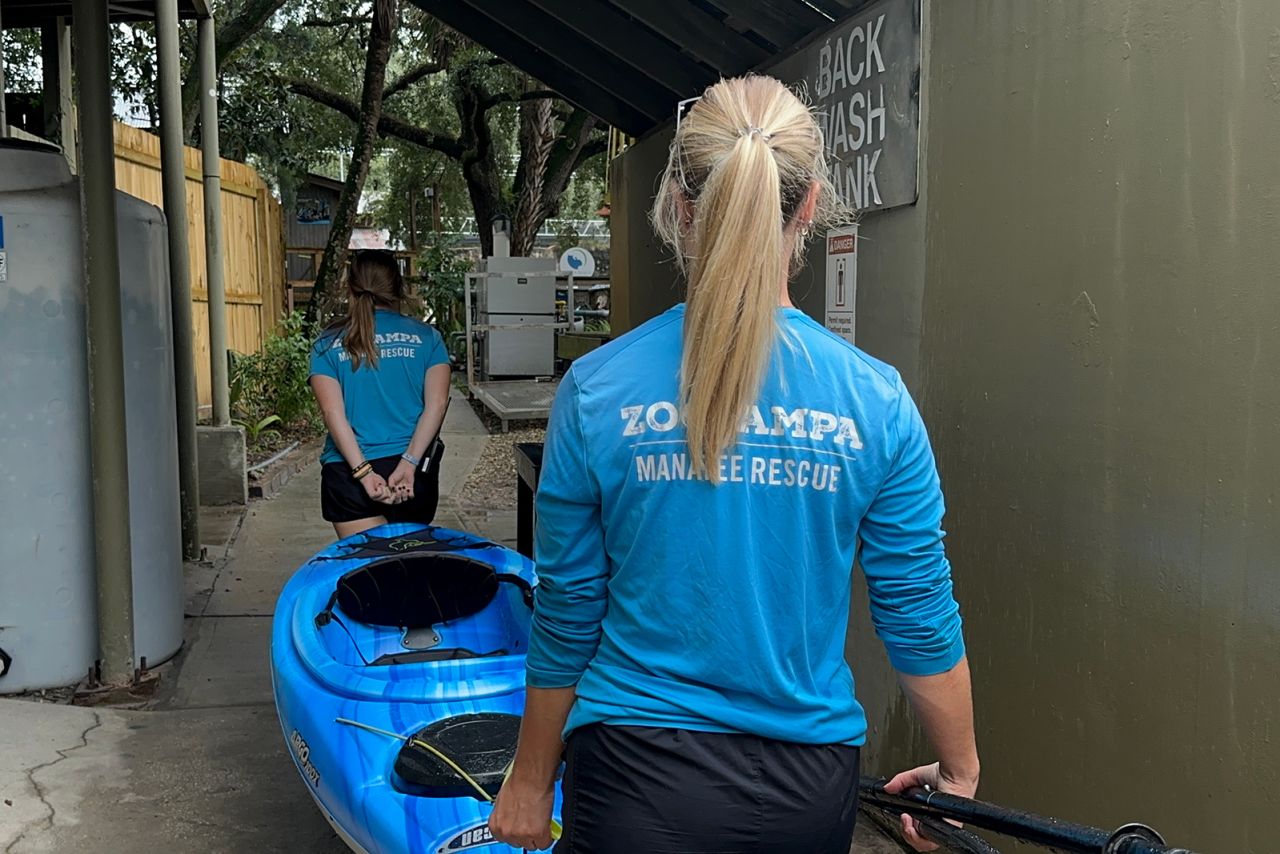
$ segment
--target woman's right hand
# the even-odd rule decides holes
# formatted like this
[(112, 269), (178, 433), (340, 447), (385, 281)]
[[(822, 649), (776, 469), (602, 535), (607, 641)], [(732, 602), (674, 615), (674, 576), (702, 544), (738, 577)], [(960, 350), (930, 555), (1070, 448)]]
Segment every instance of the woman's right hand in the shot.
[(371, 472), (359, 480), (369, 497), (375, 501), (386, 504), (392, 504), (396, 503), (395, 499), (384, 478), (375, 472)]
[[(885, 785), (885, 791), (891, 794), (899, 794), (910, 788), (925, 788), (970, 799), (975, 795), (978, 785), (978, 773), (975, 769), (972, 773), (954, 774), (942, 768), (940, 762), (899, 773)], [(940, 846), (924, 838), (917, 822), (904, 812), (900, 817), (903, 832), (908, 842), (916, 851), (925, 852), (937, 850)]]

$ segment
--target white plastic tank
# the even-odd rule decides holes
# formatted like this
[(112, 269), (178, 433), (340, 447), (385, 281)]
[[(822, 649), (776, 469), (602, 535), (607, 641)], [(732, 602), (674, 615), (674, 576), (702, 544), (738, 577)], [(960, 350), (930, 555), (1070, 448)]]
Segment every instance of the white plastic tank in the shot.
[[(60, 152), (53, 147), (7, 140), (0, 142), (0, 250), (4, 255), (0, 300), (0, 647), (12, 660), (7, 674), (0, 678), (0, 694), (75, 683), (86, 674), (97, 657), (86, 326), (78, 186)], [(122, 193), (117, 195), (121, 265), (136, 653), (149, 667), (171, 656), (182, 644), (183, 602), (172, 341), (167, 278), (167, 242), (164, 215), (155, 207)]]

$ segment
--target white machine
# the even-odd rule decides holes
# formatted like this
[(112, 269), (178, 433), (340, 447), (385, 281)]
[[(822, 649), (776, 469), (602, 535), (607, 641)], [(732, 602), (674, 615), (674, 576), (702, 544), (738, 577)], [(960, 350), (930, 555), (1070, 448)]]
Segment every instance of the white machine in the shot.
[(475, 275), (477, 324), (482, 327), (494, 327), (485, 332), (481, 355), (482, 379), (501, 377), (546, 377), (554, 374), (556, 306), (556, 258), (490, 257), (482, 260)]

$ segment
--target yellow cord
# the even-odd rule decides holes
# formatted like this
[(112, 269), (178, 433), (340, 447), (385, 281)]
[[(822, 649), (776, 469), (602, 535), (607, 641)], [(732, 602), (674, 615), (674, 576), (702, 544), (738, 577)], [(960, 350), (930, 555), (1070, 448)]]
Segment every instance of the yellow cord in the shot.
[[(404, 736), (357, 721), (344, 718), (335, 718), (337, 723), (351, 726), (418, 746), (428, 751), (454, 771), (459, 777), (472, 786), (485, 802), (493, 803), (493, 797), (470, 775), (449, 757), (433, 745), (411, 736)], [(562, 834), (562, 825), (553, 818), (551, 822), (551, 833), (553, 840), (559, 840)], [(504, 784), (511, 774), (510, 764), (504, 775)]]

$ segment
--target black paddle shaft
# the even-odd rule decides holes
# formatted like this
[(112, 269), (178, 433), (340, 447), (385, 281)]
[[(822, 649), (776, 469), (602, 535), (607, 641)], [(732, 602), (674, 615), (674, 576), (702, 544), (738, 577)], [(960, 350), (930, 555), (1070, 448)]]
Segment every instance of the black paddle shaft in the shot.
[(1075, 854), (1195, 854), (1187, 849), (1167, 847), (1158, 834), (1143, 825), (1127, 825), (1113, 832), (938, 792), (915, 788), (894, 796), (884, 791), (885, 780), (863, 777), (859, 785), (861, 798), (869, 804), (899, 812), (932, 816), (970, 824), (1005, 836)]

